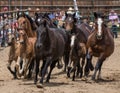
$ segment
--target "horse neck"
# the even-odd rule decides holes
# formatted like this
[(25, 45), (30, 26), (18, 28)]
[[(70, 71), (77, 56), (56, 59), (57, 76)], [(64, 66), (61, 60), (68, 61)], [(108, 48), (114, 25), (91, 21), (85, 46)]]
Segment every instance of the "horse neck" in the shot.
[(24, 50), (24, 52), (27, 48), (27, 46), (28, 48), (30, 43), (29, 42), (29, 36), (28, 38), (27, 34), (25, 34), (24, 38), (24, 42), (25, 43), (21, 44), (22, 50)]
[(86, 43), (87, 41), (88, 36), (87, 38), (85, 34), (85, 33), (79, 29), (78, 28), (79, 31), (77, 37), (79, 42)]
[(31, 26), (30, 26), (26, 29), (25, 30), (26, 34), (27, 32), (28, 37), (34, 37), (35, 35), (33, 31), (32, 30)]
[(83, 41), (87, 41), (88, 37), (90, 34), (89, 30), (88, 32), (85, 25), (83, 24), (77, 24), (76, 27), (76, 31), (79, 35), (81, 39), (82, 38), (85, 40)]
[(71, 33), (75, 33), (76, 35), (77, 31), (76, 30), (77, 26), (73, 23), (73, 27), (71, 31)]
[(50, 36), (51, 32), (48, 25), (47, 25), (46, 29), (47, 33), (46, 36), (47, 34), (44, 44), (46, 49), (47, 47), (48, 49), (48, 44), (50, 46), (51, 41), (50, 43), (52, 37)]

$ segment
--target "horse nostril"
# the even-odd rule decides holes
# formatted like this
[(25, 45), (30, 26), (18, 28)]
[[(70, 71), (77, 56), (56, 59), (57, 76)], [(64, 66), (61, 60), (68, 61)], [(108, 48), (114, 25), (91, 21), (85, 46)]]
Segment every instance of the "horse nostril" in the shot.
[(38, 44), (37, 47), (38, 49), (42, 47), (42, 44)]

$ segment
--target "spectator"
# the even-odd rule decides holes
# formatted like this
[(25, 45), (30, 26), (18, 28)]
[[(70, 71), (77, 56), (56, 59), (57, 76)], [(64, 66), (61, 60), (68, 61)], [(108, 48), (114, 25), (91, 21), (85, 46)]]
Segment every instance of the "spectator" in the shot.
[(111, 31), (114, 33), (115, 38), (119, 37), (118, 36), (117, 29), (117, 25), (119, 21), (118, 14), (113, 10), (111, 10), (109, 14), (109, 19), (112, 23)]
[(58, 19), (58, 28), (62, 28), (63, 26), (63, 25), (65, 18), (65, 12), (63, 11), (61, 11)]

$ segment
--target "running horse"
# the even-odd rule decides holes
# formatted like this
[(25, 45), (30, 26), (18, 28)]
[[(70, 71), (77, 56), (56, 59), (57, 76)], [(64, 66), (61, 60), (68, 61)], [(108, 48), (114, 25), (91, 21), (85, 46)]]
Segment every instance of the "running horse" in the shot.
[[(38, 28), (37, 27), (35, 23), (30, 16), (27, 15), (23, 13), (20, 15), (18, 15), (18, 19), (17, 17), (18, 21), (17, 19), (18, 27), (16, 27), (19, 34), (19, 30), (24, 30), (26, 32), (27, 36), (33, 38), (31, 37), (35, 38), (36, 36), (36, 32), (34, 31)], [(13, 72), (11, 69), (11, 65), (13, 61), (16, 61), (16, 63), (19, 55), (20, 57), (20, 49), (19, 49), (21, 45), (19, 44), (21, 44), (20, 41), (15, 38), (13, 38), (9, 53), (8, 67), (7, 65), (7, 67), (9, 71), (13, 74), (14, 78), (17, 78), (16, 71), (17, 71), (15, 66), (15, 70)]]
[(36, 71), (35, 76), (34, 83), (37, 83), (38, 78), (37, 77), (39, 70), (39, 61), (42, 60), (46, 60), (43, 63), (45, 62), (45, 66), (43, 68), (42, 72), (42, 76), (40, 80), (39, 84), (37, 84), (37, 87), (42, 87), (43, 82), (46, 72), (46, 71), (50, 65), (50, 70), (47, 76), (46, 81), (47, 82), (49, 82), (50, 77), (53, 69), (55, 66), (56, 62), (58, 62), (58, 61), (64, 54), (65, 46), (65, 42), (64, 35), (66, 35), (64, 30), (63, 30), (56, 28), (50, 27), (50, 23), (49, 20), (45, 19), (47, 18), (42, 18), (41, 21), (41, 23), (37, 30), (37, 38), (35, 46), (36, 64)]
[[(73, 38), (74, 36), (73, 35), (74, 33), (76, 38), (77, 37), (80, 36), (79, 40), (81, 41), (77, 42), (78, 43), (80, 44), (81, 43), (86, 46), (83, 46), (86, 48), (87, 48), (86, 45), (87, 44), (88, 36), (92, 33), (92, 29), (88, 24), (84, 23), (79, 24), (76, 18), (75, 19), (75, 14), (67, 14), (66, 12), (66, 17), (64, 27), (66, 30), (66, 31), (69, 35), (70, 42), (69, 43), (69, 51), (68, 58), (69, 58), (67, 62), (66, 64), (65, 62), (65, 68), (68, 66), (68, 62), (70, 65), (71, 62), (70, 61), (72, 57), (70, 56), (74, 56), (70, 54), (70, 51), (74, 51), (71, 49), (73, 49), (70, 45), (70, 43), (75, 42), (75, 38)], [(88, 69), (93, 70), (94, 68), (92, 64), (93, 63), (88, 64), (90, 65), (90, 68)], [(69, 69), (68, 71), (68, 78), (70, 76)], [(82, 50), (80, 48), (80, 46), (78, 50)], [(77, 67), (78, 65), (78, 68), (80, 68), (78, 63)], [(83, 57), (85, 55), (83, 52)], [(74, 43), (73, 46), (75, 46)], [(88, 49), (83, 49), (86, 50)], [(80, 60), (80, 55), (79, 58)], [(82, 75), (81, 73), (81, 75), (80, 78)], [(84, 63), (83, 61), (82, 63)], [(78, 57), (78, 54), (77, 55)]]
[[(96, 78), (97, 71), (99, 70), (98, 74), (97, 78), (98, 76), (98, 79), (101, 79), (101, 68), (103, 63), (106, 59), (108, 57), (114, 52), (114, 42), (113, 35), (112, 35), (110, 30), (108, 28), (103, 20), (102, 16), (101, 15), (101, 14), (95, 12), (94, 15), (96, 20), (95, 23), (95, 28), (93, 32), (93, 33), (90, 34), (88, 38), (87, 45), (88, 51), (87, 58), (90, 59), (91, 59), (92, 56), (98, 57), (98, 59), (95, 67), (94, 74), (92, 76), (92, 80), (95, 80)], [(88, 65), (90, 61), (87, 61), (87, 64), (86, 64), (88, 67), (89, 69), (89, 65)], [(87, 68), (86, 72), (88, 70)]]
[(17, 28), (19, 32), (19, 28), (20, 29), (26, 30), (25, 31), (29, 38), (30, 37), (36, 37), (36, 32), (35, 32), (37, 28), (37, 25), (36, 24), (29, 15), (27, 15), (24, 13), (23, 12), (20, 16), (19, 14), (17, 19), (18, 19), (17, 23), (18, 21), (18, 28)]

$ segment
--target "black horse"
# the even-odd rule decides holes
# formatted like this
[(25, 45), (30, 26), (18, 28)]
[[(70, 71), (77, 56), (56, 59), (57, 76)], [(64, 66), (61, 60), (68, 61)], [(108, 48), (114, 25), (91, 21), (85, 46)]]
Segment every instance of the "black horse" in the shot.
[(43, 80), (47, 69), (50, 64), (50, 70), (48, 74), (46, 82), (49, 82), (50, 76), (52, 71), (55, 66), (56, 62), (58, 62), (60, 58), (64, 55), (65, 46), (66, 40), (65, 42), (66, 35), (65, 31), (57, 28), (51, 28), (50, 25), (49, 19), (48, 21), (46, 18), (42, 18), (40, 25), (37, 30), (37, 39), (35, 47), (36, 59), (36, 73), (34, 83), (37, 83), (37, 77), (39, 70), (39, 62), (41, 59), (44, 60), (43, 63), (45, 62), (42, 72), (42, 76), (40, 80), (40, 83), (39, 82), (38, 87), (42, 87), (41, 86), (40, 84), (43, 84)]

